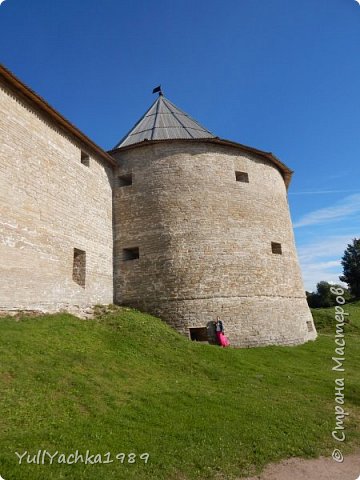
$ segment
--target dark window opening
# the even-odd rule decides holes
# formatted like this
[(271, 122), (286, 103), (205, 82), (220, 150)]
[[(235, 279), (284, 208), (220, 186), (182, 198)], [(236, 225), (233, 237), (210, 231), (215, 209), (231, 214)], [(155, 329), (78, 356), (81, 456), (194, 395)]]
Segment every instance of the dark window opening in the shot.
[(306, 324), (307, 324), (308, 332), (310, 332), (314, 331), (313, 322), (311, 321), (307, 321)]
[(82, 151), (81, 152), (81, 163), (86, 166), (89, 167), (90, 165), (90, 157), (89, 155)]
[(191, 341), (206, 342), (208, 343), (209, 340), (208, 335), (208, 331), (207, 327), (192, 327), (194, 328), (189, 328), (190, 336)]
[(236, 171), (235, 173), (236, 181), (240, 182), (249, 183), (249, 178), (248, 173), (244, 172)]
[(271, 243), (272, 253), (275, 254), (282, 254), (282, 247), (280, 243), (272, 242)]
[(127, 248), (123, 249), (123, 261), (127, 261), (139, 259), (139, 248), (137, 247), (133, 247), (135, 248)]
[(121, 187), (128, 186), (132, 185), (132, 175), (130, 174), (126, 174), (128, 175), (123, 175), (118, 177), (118, 186)]
[(83, 287), (85, 287), (86, 273), (86, 252), (78, 249), (74, 248), (73, 267), (73, 280), (78, 284)]

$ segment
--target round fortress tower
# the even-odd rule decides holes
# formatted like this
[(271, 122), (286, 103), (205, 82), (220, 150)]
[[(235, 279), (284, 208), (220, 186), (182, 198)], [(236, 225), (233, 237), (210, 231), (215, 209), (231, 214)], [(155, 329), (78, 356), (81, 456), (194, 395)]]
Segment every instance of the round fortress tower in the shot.
[(292, 172), (273, 155), (216, 137), (165, 98), (160, 92), (159, 97), (135, 126), (110, 153), (116, 158), (118, 166), (114, 191), (115, 261), (115, 299), (117, 303), (131, 306), (157, 315), (180, 332), (200, 340), (212, 335), (212, 322), (218, 315), (223, 320), (226, 334), (234, 346), (284, 345), (299, 344), (316, 337), (316, 332), (306, 299), (297, 258), (287, 198), (287, 188)]

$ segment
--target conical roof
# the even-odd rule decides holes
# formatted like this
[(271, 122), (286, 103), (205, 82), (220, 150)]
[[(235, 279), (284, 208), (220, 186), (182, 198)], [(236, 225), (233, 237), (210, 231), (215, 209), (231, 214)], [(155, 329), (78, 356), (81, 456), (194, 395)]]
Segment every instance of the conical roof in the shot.
[(215, 138), (215, 136), (187, 114), (178, 108), (161, 94), (159, 96), (149, 109), (126, 135), (120, 141), (114, 148), (115, 149), (139, 143), (145, 140), (187, 139)]

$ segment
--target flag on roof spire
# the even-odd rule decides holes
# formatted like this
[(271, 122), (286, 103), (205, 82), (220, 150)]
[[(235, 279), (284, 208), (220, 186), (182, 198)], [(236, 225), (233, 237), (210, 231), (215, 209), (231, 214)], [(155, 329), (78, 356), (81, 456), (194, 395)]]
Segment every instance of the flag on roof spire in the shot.
[(158, 86), (154, 88), (152, 93), (154, 94), (155, 93), (159, 93), (159, 95), (163, 95), (161, 88), (161, 85)]

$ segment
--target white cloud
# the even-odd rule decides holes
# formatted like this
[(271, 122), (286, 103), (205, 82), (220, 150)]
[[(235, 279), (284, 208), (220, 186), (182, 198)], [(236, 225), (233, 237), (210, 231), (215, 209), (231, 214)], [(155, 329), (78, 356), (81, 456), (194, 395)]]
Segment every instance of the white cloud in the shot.
[(320, 281), (327, 281), (330, 283), (341, 283), (338, 276), (342, 274), (341, 258), (348, 243), (350, 243), (352, 237), (348, 235), (326, 236), (322, 238), (318, 238), (313, 242), (298, 247), (298, 255), (303, 277), (305, 289), (309, 291), (314, 291), (317, 283)]
[(326, 194), (343, 193), (358, 192), (358, 190), (314, 190), (312, 191), (307, 191), (293, 192), (289, 192), (289, 195), (307, 195)]
[(324, 270), (335, 267), (338, 269), (341, 268), (341, 263), (340, 259), (336, 260), (332, 260), (323, 262), (314, 263), (314, 264), (309, 263), (308, 265), (308, 269), (309, 271), (313, 270), (317, 270), (319, 269)]
[(305, 290), (310, 291), (316, 291), (316, 284), (321, 281), (326, 281), (329, 283), (334, 283), (346, 286), (346, 285), (339, 281), (339, 277), (342, 273), (341, 267), (337, 272), (330, 271), (326, 268), (323, 268), (317, 264), (310, 264), (302, 267), (303, 273), (303, 278)]
[(348, 244), (351, 243), (352, 235), (335, 235), (331, 236), (318, 237), (311, 243), (303, 244), (297, 248), (299, 259), (301, 263), (312, 263), (316, 260), (321, 259), (326, 259), (334, 261), (336, 259), (341, 258)]
[(360, 194), (356, 194), (345, 197), (344, 199), (332, 206), (316, 210), (305, 215), (296, 222), (294, 224), (294, 228), (304, 227), (307, 226), (327, 223), (336, 221), (337, 220), (343, 220), (344, 218), (353, 216), (360, 213)]
[[(341, 259), (348, 244), (352, 242), (352, 238), (360, 238), (360, 194), (358, 193), (346, 197), (336, 203), (325, 208), (315, 210), (306, 214), (294, 223), (296, 238), (298, 246), (297, 250), (306, 290), (311, 291), (315, 290), (316, 284), (320, 281), (327, 281), (331, 283), (340, 283), (339, 278), (342, 273)], [(320, 225), (322, 228), (315, 228)]]

